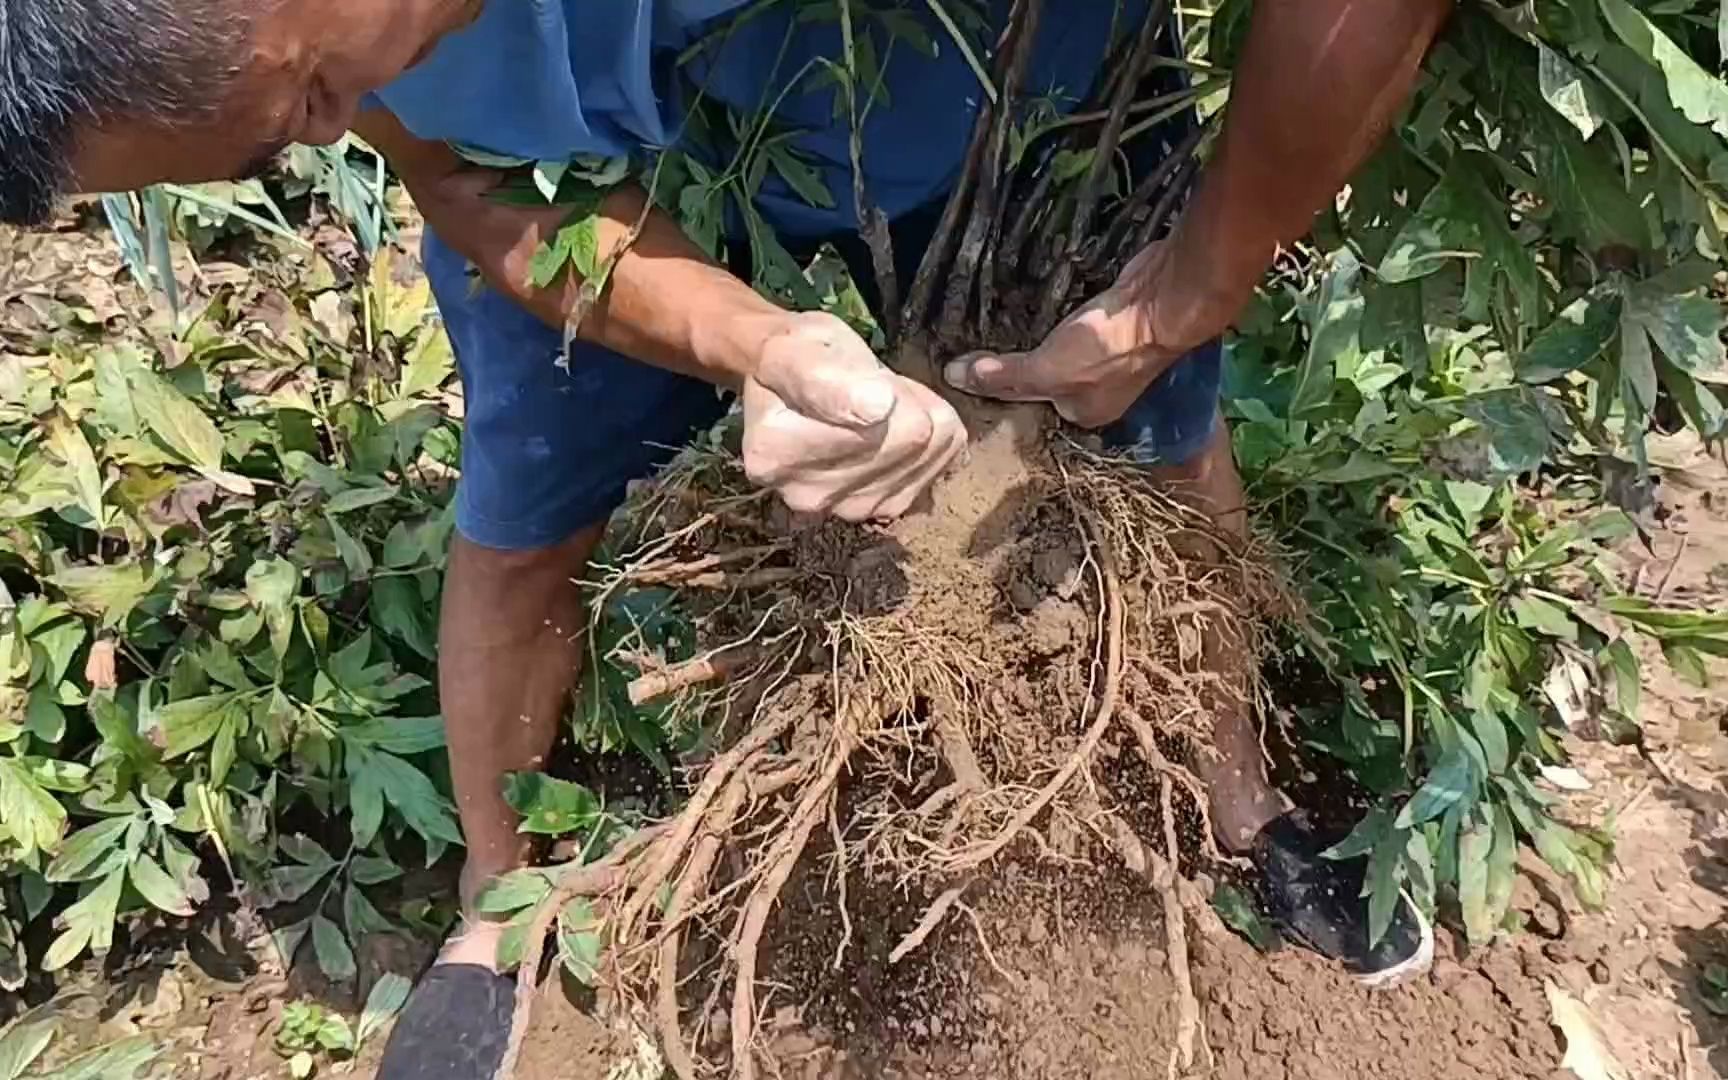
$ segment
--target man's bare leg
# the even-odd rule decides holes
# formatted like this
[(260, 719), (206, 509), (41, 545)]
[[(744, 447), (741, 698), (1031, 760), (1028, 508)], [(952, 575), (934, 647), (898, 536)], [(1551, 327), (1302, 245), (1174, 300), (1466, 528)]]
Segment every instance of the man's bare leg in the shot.
[(477, 917), (472, 904), (488, 880), (522, 866), (529, 854), (529, 843), (517, 832), (518, 818), (502, 797), (502, 784), (507, 773), (542, 769), (582, 667), (587, 613), (576, 581), (600, 539), (604, 526), (593, 526), (554, 547), (529, 551), (499, 551), (458, 538), (453, 543), (444, 586), (440, 635), (439, 680), (456, 801), (468, 857), (460, 880), (465, 927), (448, 945), (440, 961), (494, 966), (500, 926)]
[[(1246, 852), (1261, 829), (1287, 809), (1282, 796), (1269, 784), (1246, 684), (1213, 697), (1214, 754), (1195, 763), (1201, 780), (1208, 785), (1213, 828), (1222, 844), (1233, 852)], [(1178, 499), (1210, 518), (1220, 531), (1234, 538), (1246, 538), (1247, 516), (1243, 486), (1234, 461), (1227, 424), (1220, 417), (1211, 441), (1197, 458), (1181, 466), (1157, 466), (1150, 471)], [(1208, 666), (1227, 679), (1236, 679), (1246, 674), (1231, 669), (1232, 659), (1225, 654), (1230, 645), (1213, 637), (1205, 643)], [(1218, 554), (1209, 542), (1190, 553), (1201, 560), (1217, 558)]]

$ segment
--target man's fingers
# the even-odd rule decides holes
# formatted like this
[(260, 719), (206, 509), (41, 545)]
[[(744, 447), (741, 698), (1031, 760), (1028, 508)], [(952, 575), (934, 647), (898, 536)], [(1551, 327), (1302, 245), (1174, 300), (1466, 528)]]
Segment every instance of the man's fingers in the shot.
[(1040, 402), (1052, 400), (1046, 387), (1045, 362), (1039, 352), (998, 354), (974, 354), (949, 362), (944, 371), (945, 380), (954, 388), (973, 395), (1015, 402)]

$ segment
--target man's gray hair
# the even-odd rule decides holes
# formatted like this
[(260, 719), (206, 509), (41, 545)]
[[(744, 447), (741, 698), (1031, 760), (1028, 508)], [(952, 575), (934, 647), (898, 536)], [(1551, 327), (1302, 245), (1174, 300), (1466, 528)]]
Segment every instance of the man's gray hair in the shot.
[(120, 119), (168, 122), (206, 112), (226, 86), (245, 43), (245, 0), (0, 0), (0, 223), (37, 224), (48, 218), (70, 177), (70, 163), (79, 129)]

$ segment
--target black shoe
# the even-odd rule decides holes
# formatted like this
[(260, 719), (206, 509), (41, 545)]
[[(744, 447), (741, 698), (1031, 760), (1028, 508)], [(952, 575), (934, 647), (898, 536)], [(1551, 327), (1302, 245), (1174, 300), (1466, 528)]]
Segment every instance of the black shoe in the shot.
[(1261, 890), (1270, 912), (1289, 936), (1314, 951), (1344, 964), (1364, 986), (1389, 987), (1426, 973), (1432, 965), (1434, 950), (1433, 928), (1407, 894), (1401, 894), (1388, 929), (1380, 941), (1370, 947), (1367, 904), (1362, 897), (1365, 860), (1333, 861), (1322, 856), (1329, 845), (1294, 814), (1285, 814), (1264, 828), (1255, 839), (1251, 858), (1262, 875)]
[(415, 989), (391, 1034), (375, 1080), (490, 1080), (502, 1060), (509, 1037), (514, 1005), (515, 980), (477, 965), (449, 964), (433, 966)]

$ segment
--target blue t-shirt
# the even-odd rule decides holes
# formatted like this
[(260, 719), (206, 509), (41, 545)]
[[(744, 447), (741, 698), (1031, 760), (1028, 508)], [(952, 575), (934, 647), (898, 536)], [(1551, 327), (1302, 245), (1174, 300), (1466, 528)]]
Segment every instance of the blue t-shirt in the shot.
[[(756, 202), (771, 227), (792, 235), (822, 235), (855, 228), (848, 122), (836, 114), (834, 82), (815, 78), (824, 61), (842, 62), (842, 31), (832, 18), (798, 23), (799, 4), (784, 0), (759, 10), (747, 0), (488, 0), (475, 23), (443, 39), (428, 58), (375, 95), (416, 135), (514, 157), (560, 161), (582, 153), (614, 156), (672, 145), (677, 141), (681, 106), (671, 71), (680, 52), (705, 35), (719, 31), (683, 72), (703, 93), (747, 115), (776, 100), (779, 130), (796, 129), (795, 149), (819, 173), (834, 197), (834, 208), (813, 207), (770, 173)], [(863, 131), (863, 171), (868, 194), (892, 218), (943, 195), (958, 174), (983, 91), (966, 57), (921, 0), (903, 0), (899, 17), (917, 20), (937, 53), (933, 59), (906, 39), (885, 33), (860, 3), (853, 8), (856, 32), (872, 34), (882, 64), (884, 93), (871, 107)], [(1144, 9), (1144, 1), (1088, 0), (1048, 3), (1025, 94), (1071, 107), (1097, 79), (1113, 31)], [(997, 26), (1008, 5), (1004, 0), (989, 0)]]

